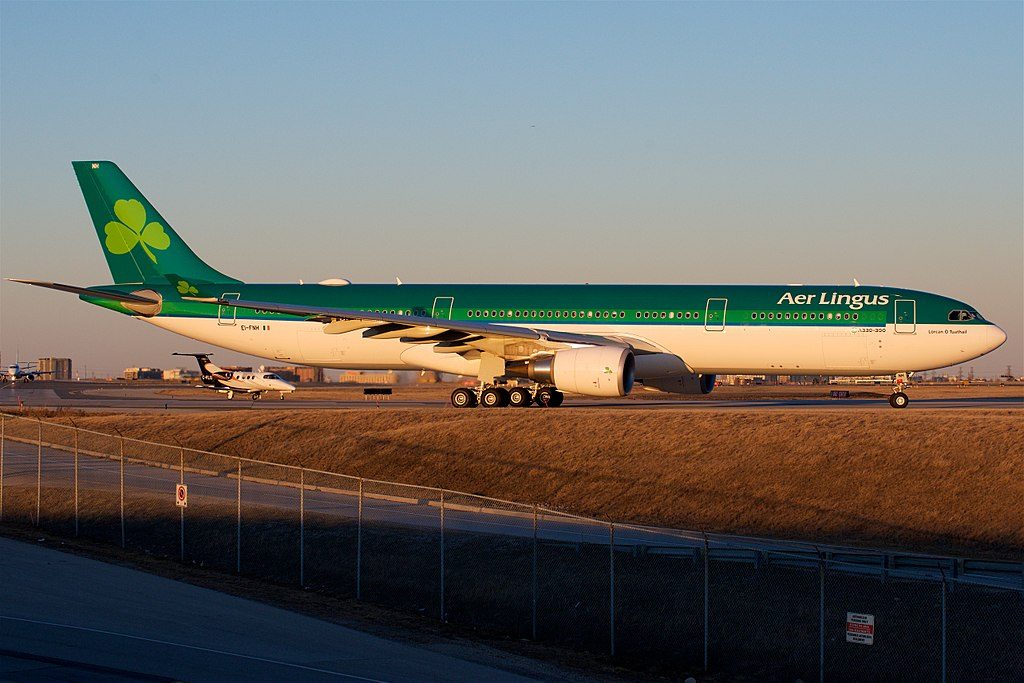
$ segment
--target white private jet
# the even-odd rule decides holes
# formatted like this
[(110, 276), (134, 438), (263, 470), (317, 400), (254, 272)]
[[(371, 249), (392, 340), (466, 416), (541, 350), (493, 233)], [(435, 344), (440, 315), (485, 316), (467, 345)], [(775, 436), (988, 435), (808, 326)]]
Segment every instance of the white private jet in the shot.
[(294, 392), (296, 387), (275, 374), (268, 372), (238, 372), (222, 369), (211, 362), (208, 353), (176, 353), (171, 355), (188, 356), (195, 357), (200, 367), (202, 384), (196, 387), (218, 391), (225, 394), (229, 400), (233, 398), (235, 393), (244, 393), (249, 395), (253, 401), (261, 399), (265, 392), (279, 392), (280, 400), (284, 399), (286, 393)]

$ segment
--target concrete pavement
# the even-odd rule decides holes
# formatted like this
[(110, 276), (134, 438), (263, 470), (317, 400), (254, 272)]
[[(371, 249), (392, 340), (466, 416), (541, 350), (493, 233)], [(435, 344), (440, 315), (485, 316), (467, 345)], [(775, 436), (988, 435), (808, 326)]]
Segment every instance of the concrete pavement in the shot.
[(143, 678), (200, 681), (309, 680), (394, 681), (508, 681), (561, 678), (556, 668), (509, 655), (508, 669), (458, 656), (450, 643), (443, 645), (444, 652), (394, 641), (252, 601), (133, 570), (0, 537), (0, 680), (123, 680)]

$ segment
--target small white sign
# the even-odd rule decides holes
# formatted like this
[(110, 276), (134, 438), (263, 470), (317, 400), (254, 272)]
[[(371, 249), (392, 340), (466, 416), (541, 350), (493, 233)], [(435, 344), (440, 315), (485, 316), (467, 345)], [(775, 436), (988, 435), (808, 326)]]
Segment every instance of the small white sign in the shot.
[(846, 641), (848, 642), (869, 645), (873, 644), (874, 636), (874, 615), (848, 612), (846, 622)]
[(187, 507), (187, 485), (182, 484), (178, 484), (176, 487), (175, 497), (176, 499), (176, 505), (180, 507)]

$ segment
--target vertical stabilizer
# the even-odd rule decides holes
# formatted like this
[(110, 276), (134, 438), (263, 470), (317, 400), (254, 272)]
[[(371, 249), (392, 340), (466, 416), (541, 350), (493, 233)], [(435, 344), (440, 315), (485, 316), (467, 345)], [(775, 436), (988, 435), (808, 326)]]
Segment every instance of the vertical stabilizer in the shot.
[(119, 168), (111, 161), (76, 161), (72, 164), (115, 283), (134, 283), (165, 284), (170, 273), (209, 282), (240, 282), (213, 269), (197, 256)]

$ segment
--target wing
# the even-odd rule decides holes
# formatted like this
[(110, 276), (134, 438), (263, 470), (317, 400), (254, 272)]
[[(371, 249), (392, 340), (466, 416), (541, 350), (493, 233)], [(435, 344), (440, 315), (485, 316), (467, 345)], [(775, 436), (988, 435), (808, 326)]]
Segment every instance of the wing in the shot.
[(603, 336), (573, 333), (534, 327), (523, 327), (480, 322), (458, 321), (432, 317), (383, 313), (346, 309), (255, 301), (192, 297), (182, 297), (186, 299), (255, 310), (305, 317), (309, 320), (322, 323), (324, 334), (339, 334), (361, 330), (364, 337), (376, 339), (398, 339), (405, 343), (433, 345), (436, 353), (458, 353), (468, 358), (474, 358), (484, 351), (509, 360), (527, 358), (537, 354), (580, 345), (632, 348), (632, 344), (623, 339)]

